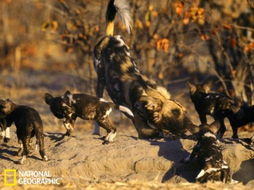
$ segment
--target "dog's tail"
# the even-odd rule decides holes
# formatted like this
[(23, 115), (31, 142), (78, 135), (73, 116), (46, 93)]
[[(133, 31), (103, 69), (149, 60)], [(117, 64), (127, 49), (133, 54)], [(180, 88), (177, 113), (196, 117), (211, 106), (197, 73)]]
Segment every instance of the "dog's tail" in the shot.
[(115, 109), (119, 110), (123, 113), (129, 118), (132, 119), (134, 118), (134, 114), (133, 113), (128, 107), (120, 105), (115, 104), (112, 102), (110, 102), (102, 98), (100, 98), (99, 101), (108, 103), (113, 109)]
[(134, 119), (134, 114), (133, 113), (128, 107), (120, 105), (117, 105), (113, 103), (110, 105), (115, 109), (119, 110), (120, 111), (129, 118), (132, 119)]
[(132, 20), (130, 14), (129, 3), (128, 5), (127, 0), (109, 0), (106, 13), (106, 35), (108, 35), (112, 36), (114, 33), (114, 20), (117, 12), (119, 15), (122, 21), (125, 25), (127, 29), (128, 32), (130, 32), (132, 28)]

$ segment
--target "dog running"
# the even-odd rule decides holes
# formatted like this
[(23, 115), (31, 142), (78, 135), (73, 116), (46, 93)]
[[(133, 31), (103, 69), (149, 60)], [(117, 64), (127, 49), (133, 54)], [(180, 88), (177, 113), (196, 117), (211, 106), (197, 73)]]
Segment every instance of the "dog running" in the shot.
[(102, 98), (105, 87), (112, 101), (118, 105), (122, 105), (128, 107), (133, 112), (134, 116), (133, 122), (138, 134), (139, 138), (151, 138), (162, 137), (164, 130), (168, 131), (174, 135), (179, 136), (183, 136), (188, 130), (192, 133), (197, 131), (197, 126), (193, 125), (191, 121), (187, 118), (185, 108), (177, 102), (171, 99), (168, 91), (164, 88), (158, 85), (153, 81), (141, 74), (130, 54), (129, 48), (120, 35), (114, 35), (114, 21), (117, 11), (124, 22), (128, 31), (131, 31), (131, 23), (132, 23), (127, 2), (123, 0), (109, 0), (106, 15), (106, 34), (96, 45), (94, 49), (94, 66), (97, 73), (97, 81), (96, 94), (98, 98)]
[[(130, 117), (134, 117), (133, 116), (132, 112), (127, 108), (123, 106), (119, 106), (113, 103), (90, 95), (84, 94), (73, 94), (69, 91), (66, 91), (64, 95), (60, 97), (54, 97), (48, 93), (45, 94), (45, 101), (50, 107), (51, 112), (59, 119), (64, 119), (64, 125), (67, 130), (66, 135), (70, 135), (74, 128), (74, 124), (77, 117), (86, 120), (95, 120), (98, 126), (102, 127), (107, 131), (107, 135), (104, 140), (103, 145), (113, 141), (116, 135), (116, 127), (113, 126), (111, 120), (109, 119), (109, 115), (113, 109), (117, 109), (124, 113)], [(97, 131), (98, 134), (98, 130)]]

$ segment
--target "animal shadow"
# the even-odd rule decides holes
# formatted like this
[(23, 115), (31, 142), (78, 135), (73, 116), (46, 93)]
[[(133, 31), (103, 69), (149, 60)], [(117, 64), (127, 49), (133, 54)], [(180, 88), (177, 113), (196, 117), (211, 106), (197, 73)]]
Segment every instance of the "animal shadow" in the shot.
[(240, 168), (237, 172), (233, 174), (233, 179), (239, 181), (240, 181), (244, 184), (247, 184), (249, 181), (254, 180), (254, 158), (248, 160), (246, 160), (241, 163)]
[[(17, 154), (17, 150), (13, 150), (14, 147), (9, 147), (6, 145), (1, 145), (0, 147), (1, 151), (0, 152), (0, 159), (1, 159), (13, 162), (15, 163), (17, 161), (10, 158), (11, 157), (15, 157)], [(13, 149), (10, 149), (11, 148)]]
[(48, 132), (44, 135), (47, 137), (51, 140), (55, 142), (57, 142), (63, 140), (65, 138), (65, 134), (63, 133), (54, 133)]
[(167, 139), (168, 140), (163, 142), (153, 141), (152, 140), (151, 145), (155, 146), (159, 146), (159, 149), (158, 156), (163, 156), (164, 158), (173, 162), (173, 165), (170, 170), (165, 173), (162, 179), (162, 182), (165, 182), (178, 176), (182, 178), (183, 178), (189, 182), (195, 182), (195, 176), (197, 176), (200, 170), (199, 164), (194, 161), (190, 163), (186, 164), (187, 163), (182, 163), (182, 160), (186, 158), (190, 153), (183, 149), (182, 143), (181, 143), (179, 139), (175, 140), (171, 140)]

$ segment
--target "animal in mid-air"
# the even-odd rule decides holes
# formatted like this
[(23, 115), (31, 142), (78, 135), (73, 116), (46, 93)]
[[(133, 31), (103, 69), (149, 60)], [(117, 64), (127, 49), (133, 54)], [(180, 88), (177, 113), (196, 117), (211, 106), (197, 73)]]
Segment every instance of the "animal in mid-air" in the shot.
[(116, 135), (116, 127), (112, 123), (109, 116), (113, 109), (117, 109), (124, 113), (130, 117), (134, 117), (133, 116), (132, 112), (127, 108), (123, 106), (119, 106), (111, 102), (86, 94), (79, 93), (77, 94), (73, 94), (69, 91), (66, 91), (64, 95), (55, 97), (48, 93), (45, 94), (45, 101), (50, 107), (51, 112), (59, 119), (64, 119), (64, 125), (67, 130), (66, 135), (70, 135), (74, 127), (74, 124), (77, 118), (78, 117), (85, 120), (95, 120), (98, 126), (102, 127), (107, 131), (107, 135), (104, 140), (104, 143), (113, 142)]
[(223, 158), (222, 152), (222, 148), (220, 144), (219, 140), (217, 140), (216, 136), (208, 127), (203, 125), (200, 130), (197, 134), (197, 143), (194, 147), (191, 153), (184, 161), (185, 162), (190, 162), (194, 160), (195, 159), (197, 159), (197, 163), (201, 164), (200, 165), (200, 171), (196, 177), (196, 181), (203, 183), (210, 181), (221, 181), (225, 183), (231, 182), (231, 176), (230, 169), (227, 163)]
[(16, 130), (18, 141), (20, 145), (20, 149), (18, 151), (18, 155), (22, 155), (22, 159), (18, 162), (22, 165), (25, 161), (30, 152), (31, 145), (31, 141), (32, 137), (36, 136), (36, 144), (39, 145), (39, 152), (43, 160), (47, 162), (48, 158), (45, 153), (44, 144), (43, 124), (39, 114), (36, 110), (28, 106), (22, 105), (18, 105), (12, 102), (11, 100), (7, 99), (5, 100), (1, 99), (0, 102), (0, 116), (6, 120), (7, 126), (8, 127), (10, 127), (13, 122), (16, 126)]
[(193, 133), (197, 131), (197, 126), (193, 125), (193, 124), (186, 115), (186, 110), (181, 104), (171, 99), (169, 92), (163, 87), (156, 84), (153, 80), (149, 79), (139, 71), (132, 57), (131, 57), (129, 48), (120, 35), (114, 35), (114, 21), (117, 11), (128, 29), (126, 30), (130, 31), (132, 22), (130, 16), (128, 3), (124, 0), (109, 0), (106, 15), (106, 35), (99, 40), (94, 49), (94, 66), (97, 73), (97, 82), (96, 93), (97, 97), (102, 98), (105, 87), (107, 92), (114, 103), (118, 105), (122, 105), (128, 107), (133, 112), (134, 116), (133, 123), (138, 133), (139, 138), (148, 138), (161, 137), (164, 131), (168, 131), (174, 135), (178, 136), (182, 136), (189, 131)]

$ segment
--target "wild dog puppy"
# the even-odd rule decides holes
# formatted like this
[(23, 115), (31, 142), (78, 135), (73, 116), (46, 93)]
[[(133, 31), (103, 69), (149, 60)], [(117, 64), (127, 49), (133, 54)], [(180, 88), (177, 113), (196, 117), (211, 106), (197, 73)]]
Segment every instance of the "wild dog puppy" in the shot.
[[(252, 122), (254, 122), (254, 105), (250, 106), (246, 105), (247, 104), (242, 104), (239, 111), (237, 112), (235, 112), (231, 111), (227, 116), (229, 120), (231, 126), (233, 130), (233, 138), (238, 138), (238, 128), (239, 128)], [(222, 134), (222, 136), (226, 129), (223, 128), (221, 132)], [(252, 138), (254, 141), (254, 136)]]
[(39, 146), (39, 151), (41, 156), (44, 161), (47, 161), (48, 159), (45, 153), (44, 146), (44, 141), (43, 126), (42, 121), (37, 111), (34, 109), (30, 107), (22, 105), (17, 105), (10, 100), (8, 99), (6, 100), (0, 100), (0, 113), (1, 117), (6, 119), (7, 124), (7, 128), (11, 126), (13, 122), (14, 124), (15, 122), (17, 136), (20, 146), (20, 148), (18, 152), (18, 155), (22, 154), (22, 159), (18, 163), (23, 164), (27, 157), (29, 153), (29, 146), (31, 142), (31, 138), (35, 136), (37, 141), (36, 142)]
[(107, 27), (106, 30), (106, 36), (101, 39), (96, 45), (94, 49), (94, 64), (97, 74), (97, 84), (96, 93), (97, 97), (101, 98), (105, 87), (109, 95), (115, 104), (126, 106), (131, 109), (134, 115), (134, 119), (133, 121), (139, 136), (139, 138), (148, 138), (159, 137), (163, 129), (164, 130), (168, 130), (174, 134), (180, 135), (188, 129), (194, 129), (193, 125), (186, 116), (184, 108), (178, 103), (170, 99), (170, 96), (166, 89), (157, 85), (154, 81), (150, 80), (139, 72), (133, 59), (131, 58), (129, 48), (125, 43), (122, 38), (118, 35), (113, 36), (114, 26), (114, 19), (117, 12), (118, 12), (129, 30), (131, 29), (131, 21), (129, 12), (129, 8), (125, 1), (117, 0), (109, 0), (106, 16)]
[(116, 135), (116, 128), (112, 124), (109, 118), (109, 115), (114, 108), (121, 111), (128, 115), (129, 117), (133, 117), (132, 112), (127, 108), (123, 106), (119, 106), (113, 103), (107, 101), (90, 95), (84, 94), (73, 94), (67, 90), (64, 95), (60, 97), (54, 97), (48, 93), (45, 94), (45, 102), (50, 105), (51, 112), (59, 119), (64, 119), (64, 125), (67, 130), (66, 135), (70, 135), (72, 130), (73, 130), (75, 121), (77, 117), (86, 120), (95, 120), (98, 125), (103, 128), (107, 131), (107, 135), (104, 140), (104, 143), (114, 142), (113, 141)]
[(192, 152), (191, 153), (184, 161), (185, 162), (189, 162), (193, 160), (195, 157), (200, 165), (201, 170), (199, 173), (196, 177), (196, 181), (201, 182), (199, 183), (204, 183), (208, 181), (221, 181), (225, 183), (230, 182), (231, 182), (231, 178), (230, 169), (227, 163), (223, 160), (222, 149), (214, 133), (210, 130), (209, 130), (207, 126), (202, 126), (201, 130), (198, 132), (197, 137), (198, 142), (197, 143), (194, 147)]
[[(244, 123), (244, 118), (245, 116), (240, 116), (241, 104), (240, 102), (224, 94), (220, 93), (215, 93), (209, 92), (208, 93), (209, 89), (206, 85), (201, 85), (189, 83), (187, 83), (189, 87), (190, 96), (192, 101), (199, 116), (201, 124), (207, 124), (207, 120), (206, 116), (210, 115), (214, 118), (215, 122), (213, 123), (219, 125), (219, 129), (217, 133), (217, 138), (222, 138), (226, 130), (226, 127), (224, 123), (224, 119), (227, 117), (230, 121), (233, 132), (233, 138), (238, 138), (237, 131), (237, 129), (240, 125), (240, 123)], [(247, 108), (242, 108), (242, 111), (246, 113), (246, 118), (247, 116), (248, 118)]]

